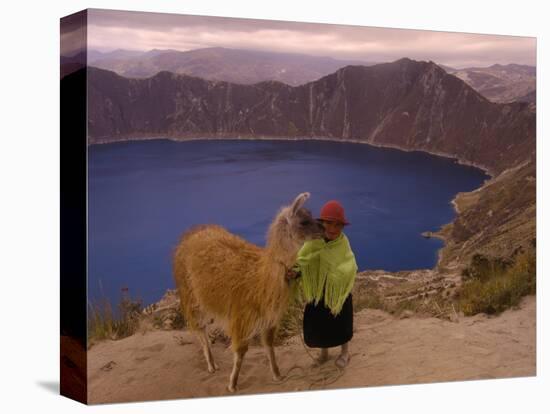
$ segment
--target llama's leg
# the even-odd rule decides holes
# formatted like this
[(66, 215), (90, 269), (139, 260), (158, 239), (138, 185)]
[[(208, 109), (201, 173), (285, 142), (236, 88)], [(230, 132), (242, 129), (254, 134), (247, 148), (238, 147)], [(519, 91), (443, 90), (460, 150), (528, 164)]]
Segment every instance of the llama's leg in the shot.
[(180, 304), (182, 313), (188, 325), (188, 329), (196, 334), (200, 344), (208, 366), (208, 371), (211, 373), (218, 369), (217, 365), (214, 363), (206, 328), (202, 321), (203, 317), (197, 304), (197, 301), (190, 287), (188, 279), (190, 274), (185, 266), (183, 262), (176, 262), (175, 271), (175, 277), (178, 288), (180, 299)]
[(234, 355), (233, 364), (233, 368), (230, 377), (228, 388), (229, 392), (235, 392), (237, 389), (237, 383), (239, 374), (244, 356), (248, 349), (248, 343), (237, 343), (233, 342)]
[(272, 327), (273, 328), (269, 328), (262, 332), (262, 341), (266, 351), (269, 361), (273, 379), (275, 381), (280, 381), (282, 378), (278, 367), (276, 362), (274, 349), (273, 345), (275, 334), (276, 328)]
[(206, 327), (202, 327), (197, 330), (196, 333), (201, 344), (202, 349), (208, 366), (208, 372), (213, 373), (219, 368), (214, 362), (210, 346), (210, 342), (207, 333)]

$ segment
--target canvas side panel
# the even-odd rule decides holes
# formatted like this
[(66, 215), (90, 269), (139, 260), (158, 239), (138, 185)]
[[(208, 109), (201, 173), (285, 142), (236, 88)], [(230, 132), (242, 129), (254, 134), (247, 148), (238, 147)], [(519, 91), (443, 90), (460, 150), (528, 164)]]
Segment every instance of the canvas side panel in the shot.
[(86, 158), (87, 145), (86, 76), (87, 52), (87, 12), (83, 11), (60, 19), (60, 77), (60, 210), (60, 336), (60, 394), (83, 403), (87, 403), (87, 311), (87, 167)]

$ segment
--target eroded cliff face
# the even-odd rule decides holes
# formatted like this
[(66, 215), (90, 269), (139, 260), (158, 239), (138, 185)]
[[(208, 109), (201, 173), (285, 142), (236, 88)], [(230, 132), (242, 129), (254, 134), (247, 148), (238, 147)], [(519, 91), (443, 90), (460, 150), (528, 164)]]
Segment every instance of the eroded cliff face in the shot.
[(212, 81), (164, 72), (147, 79), (128, 79), (104, 70), (89, 67), (89, 143), (144, 137), (318, 137), (359, 140), (379, 145), (395, 146), (410, 150), (422, 150), (454, 156), (464, 161), (481, 165), (496, 173), (519, 163), (534, 154), (535, 114), (530, 105), (522, 103), (495, 104), (488, 101), (461, 80), (449, 74), (433, 63), (402, 59), (393, 63), (370, 66), (348, 66), (317, 81), (295, 87), (272, 81), (249, 85), (242, 85)]

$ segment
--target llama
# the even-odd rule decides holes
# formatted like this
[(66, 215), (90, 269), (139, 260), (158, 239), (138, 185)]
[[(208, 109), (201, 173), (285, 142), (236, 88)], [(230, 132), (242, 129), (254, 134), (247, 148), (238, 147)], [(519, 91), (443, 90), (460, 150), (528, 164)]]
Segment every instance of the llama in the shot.
[(194, 226), (184, 233), (174, 255), (173, 268), (174, 277), (181, 300), (181, 308), (190, 330), (196, 333), (207, 363), (208, 371), (212, 373), (219, 369), (214, 362), (206, 329), (207, 322), (213, 319), (218, 322), (231, 339), (233, 355), (233, 366), (229, 381), (228, 390), (235, 393), (242, 362), (251, 338), (259, 333), (267, 354), (273, 379), (278, 382), (282, 379), (275, 357), (273, 343), (276, 329), (287, 307), (290, 295), (289, 284), (285, 276), (286, 271), (294, 265), (297, 252), (306, 240), (322, 237), (323, 228), (312, 216), (309, 210), (302, 207), (311, 194), (303, 193), (298, 195), (291, 205), (282, 207), (268, 229), (266, 248), (261, 248), (248, 242), (217, 225), (204, 225)]

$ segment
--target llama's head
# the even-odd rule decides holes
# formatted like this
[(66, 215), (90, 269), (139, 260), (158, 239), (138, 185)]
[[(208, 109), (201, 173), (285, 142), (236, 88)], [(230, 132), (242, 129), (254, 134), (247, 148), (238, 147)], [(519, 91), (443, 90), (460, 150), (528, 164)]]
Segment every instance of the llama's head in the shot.
[(320, 223), (316, 221), (309, 210), (303, 207), (304, 204), (310, 196), (310, 193), (306, 192), (298, 195), (290, 206), (283, 213), (285, 216), (288, 234), (290, 234), (291, 238), (301, 245), (304, 241), (322, 237), (324, 233), (324, 228)]

